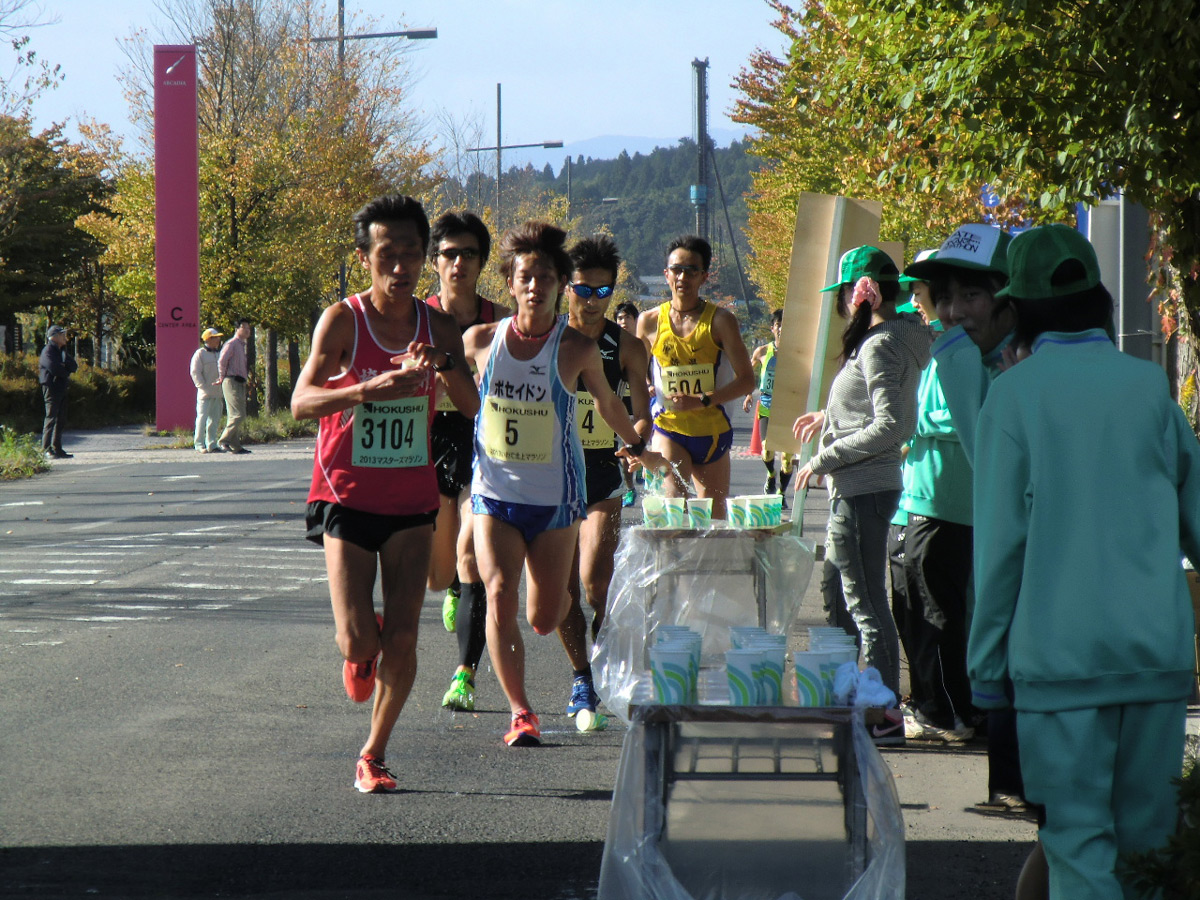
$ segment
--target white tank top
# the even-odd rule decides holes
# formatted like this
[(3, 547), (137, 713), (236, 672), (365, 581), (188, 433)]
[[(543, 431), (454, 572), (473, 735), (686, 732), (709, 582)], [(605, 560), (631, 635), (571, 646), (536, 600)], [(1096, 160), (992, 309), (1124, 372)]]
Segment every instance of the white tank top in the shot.
[(476, 420), (475, 441), (476, 462), (471, 492), (500, 502), (550, 506), (569, 506), (584, 514), (585, 502), (583, 452), (575, 421), (576, 394), (561, 382), (558, 364), (559, 349), (567, 318), (561, 315), (539, 353), (531, 360), (517, 360), (508, 352), (506, 343), (512, 317), (504, 318), (497, 327), (480, 386), (481, 407)]

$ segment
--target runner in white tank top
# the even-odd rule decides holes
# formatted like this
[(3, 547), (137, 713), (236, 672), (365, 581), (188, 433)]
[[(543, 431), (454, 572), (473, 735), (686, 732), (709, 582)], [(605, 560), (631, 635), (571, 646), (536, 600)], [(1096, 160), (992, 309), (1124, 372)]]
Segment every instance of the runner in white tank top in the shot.
[(502, 323), (475, 326), (464, 335), (465, 351), (484, 375), (488, 397), (477, 422), (477, 467), (472, 490), (477, 560), (492, 609), (487, 619), (487, 643), (496, 675), (508, 698), (514, 718), (504, 741), (513, 747), (539, 743), (539, 721), (530, 708), (524, 685), (524, 648), (517, 620), (521, 568), (526, 574), (526, 618), (539, 635), (557, 630), (567, 610), (567, 584), (583, 501), (582, 452), (574, 420), (574, 387), (580, 379), (595, 399), (596, 410), (627, 446), (618, 453), (658, 468), (663, 458), (646, 449), (623, 405), (606, 381), (597, 342), (558, 320), (558, 306), (571, 269), (563, 230), (543, 223), (527, 223), (505, 234), (501, 242), (501, 271), (516, 302), (516, 314)]

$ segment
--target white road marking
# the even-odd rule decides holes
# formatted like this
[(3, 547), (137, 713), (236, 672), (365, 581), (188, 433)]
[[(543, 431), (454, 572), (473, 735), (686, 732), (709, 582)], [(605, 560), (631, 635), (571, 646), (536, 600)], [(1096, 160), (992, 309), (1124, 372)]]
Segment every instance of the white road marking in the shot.
[(90, 585), (94, 585), (98, 583), (98, 579), (84, 580), (35, 579), (14, 579), (11, 584), (34, 585), (82, 586)]
[(11, 507), (34, 506), (40, 506), (44, 505), (44, 501), (36, 500), (38, 501), (19, 501), (0, 504), (0, 507)]

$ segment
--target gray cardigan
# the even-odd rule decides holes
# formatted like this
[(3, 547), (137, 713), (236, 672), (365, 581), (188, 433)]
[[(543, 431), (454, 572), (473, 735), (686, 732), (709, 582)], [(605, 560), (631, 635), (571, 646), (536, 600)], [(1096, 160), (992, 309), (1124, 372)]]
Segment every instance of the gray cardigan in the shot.
[(915, 431), (917, 416), (917, 390), (921, 372), (930, 359), (931, 332), (917, 316), (905, 315), (873, 327), (835, 377), (830, 390), (819, 447), (811, 462), (812, 472), (828, 476), (831, 495), (848, 496), (902, 489), (901, 449)]

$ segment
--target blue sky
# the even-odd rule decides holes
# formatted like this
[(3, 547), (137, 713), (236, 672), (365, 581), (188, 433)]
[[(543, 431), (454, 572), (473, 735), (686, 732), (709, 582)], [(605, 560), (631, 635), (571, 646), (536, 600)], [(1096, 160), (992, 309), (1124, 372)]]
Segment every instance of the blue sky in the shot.
[[(496, 83), (502, 83), (504, 144), (562, 140), (568, 145), (607, 135), (636, 136), (669, 142), (692, 133), (692, 59), (709, 58), (710, 130), (719, 144), (743, 129), (728, 119), (736, 94), (729, 84), (757, 46), (781, 52), (783, 38), (771, 25), (773, 11), (761, 0), (409, 0), (346, 0), (347, 31), (364, 30), (366, 15), (377, 17), (383, 29), (437, 27), (438, 40), (414, 42), (414, 101), (422, 111), (444, 108), (457, 119), (480, 118), (487, 144), (494, 144)], [(161, 41), (163, 17), (154, 0), (38, 0), (45, 16), (59, 21), (33, 31), (31, 45), (43, 59), (63, 66), (66, 82), (38, 100), (34, 113), (39, 125), (89, 115), (124, 133), (128, 130), (126, 106), (115, 76), (126, 61), (118, 41), (140, 27)], [(12, 51), (0, 47), (0, 70), (8, 71)], [(336, 13), (336, 0), (325, 0), (331, 16)]]

